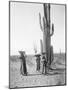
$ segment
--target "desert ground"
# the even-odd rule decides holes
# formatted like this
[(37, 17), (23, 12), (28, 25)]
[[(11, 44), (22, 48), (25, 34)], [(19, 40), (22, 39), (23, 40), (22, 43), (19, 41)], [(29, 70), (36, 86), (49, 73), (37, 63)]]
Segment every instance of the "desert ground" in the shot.
[(43, 86), (50, 86), (59, 85), (59, 86), (67, 84), (66, 83), (66, 66), (65, 61), (66, 63), (65, 59), (66, 61), (65, 56), (65, 54), (61, 53), (63, 54), (54, 54), (54, 59), (51, 65), (51, 66), (53, 69), (54, 70), (49, 70), (49, 71), (46, 75), (42, 74), (41, 73), (41, 72), (36, 71), (36, 60), (34, 56), (32, 55), (27, 55), (26, 62), (28, 74), (29, 75), (25, 76), (21, 75), (20, 71), (21, 61), (19, 58), (19, 56), (10, 56), (10, 63), (9, 67), (10, 65), (9, 71), (10, 75), (9, 73), (10, 78), (8, 79), (10, 79), (9, 82), (9, 87), (11, 88), (28, 87)]

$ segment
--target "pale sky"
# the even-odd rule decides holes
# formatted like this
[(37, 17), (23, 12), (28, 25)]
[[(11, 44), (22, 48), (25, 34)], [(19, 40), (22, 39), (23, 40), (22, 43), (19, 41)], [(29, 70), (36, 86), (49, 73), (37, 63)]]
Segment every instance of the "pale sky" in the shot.
[[(21, 3), (11, 2), (10, 15), (10, 54), (13, 55), (17, 55), (19, 54), (18, 51), (22, 50), (26, 51), (26, 54), (34, 54), (34, 45), (38, 46), (37, 47), (38, 53), (40, 53), (40, 39), (42, 39), (42, 32), (40, 28), (39, 19), (39, 13), (40, 11), (42, 18), (43, 16), (43, 4), (31, 3)], [(53, 21), (54, 25), (54, 34), (51, 39), (51, 44), (52, 44), (54, 49), (54, 53), (58, 53), (60, 50), (61, 48), (61, 52), (65, 52), (65, 6), (63, 5), (57, 5), (51, 4), (51, 24)]]

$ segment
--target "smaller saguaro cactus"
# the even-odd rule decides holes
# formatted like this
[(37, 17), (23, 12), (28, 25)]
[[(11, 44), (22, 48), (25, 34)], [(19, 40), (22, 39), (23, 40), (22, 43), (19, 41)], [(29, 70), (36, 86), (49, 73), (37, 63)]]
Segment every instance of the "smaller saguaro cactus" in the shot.
[(37, 47), (35, 43), (34, 45), (34, 49), (35, 55), (37, 52)]
[(41, 54), (43, 53), (43, 43), (41, 39), (40, 38), (40, 42)]

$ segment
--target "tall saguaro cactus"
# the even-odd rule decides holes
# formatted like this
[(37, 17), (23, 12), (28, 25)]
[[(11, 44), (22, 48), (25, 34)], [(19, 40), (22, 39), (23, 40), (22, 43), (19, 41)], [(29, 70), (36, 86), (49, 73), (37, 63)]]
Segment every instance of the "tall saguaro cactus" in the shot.
[[(43, 4), (44, 14), (43, 18), (42, 16), (42, 21), (41, 20), (41, 14), (39, 12), (39, 19), (40, 27), (43, 33), (43, 52), (46, 54), (48, 65), (50, 64), (50, 58), (51, 60), (50, 55), (51, 51), (50, 53), (51, 41), (51, 36), (53, 35), (54, 31), (54, 24), (52, 24), (52, 28), (51, 29), (50, 16), (50, 4)], [(43, 24), (42, 22), (43, 21)]]

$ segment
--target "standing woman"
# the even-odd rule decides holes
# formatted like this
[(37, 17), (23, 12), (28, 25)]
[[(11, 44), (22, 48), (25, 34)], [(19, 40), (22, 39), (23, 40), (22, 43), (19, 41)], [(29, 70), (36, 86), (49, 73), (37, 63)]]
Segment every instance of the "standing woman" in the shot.
[(37, 65), (36, 70), (39, 71), (40, 71), (40, 56), (42, 55), (39, 54), (37, 54), (35, 55), (36, 59), (36, 65), (37, 63), (36, 67)]
[(42, 65), (43, 63), (42, 68), (42, 74), (47, 74), (47, 62), (45, 53), (43, 53), (42, 56)]
[(21, 60), (21, 64), (20, 71), (22, 75), (27, 75), (27, 69), (26, 65), (25, 52), (23, 51), (19, 51), (20, 55), (21, 54), (20, 58)]

